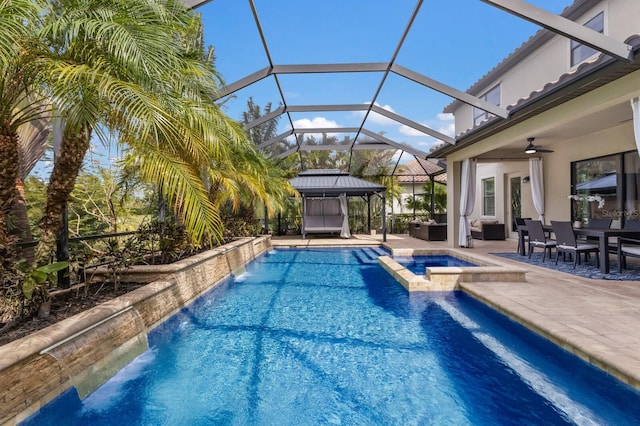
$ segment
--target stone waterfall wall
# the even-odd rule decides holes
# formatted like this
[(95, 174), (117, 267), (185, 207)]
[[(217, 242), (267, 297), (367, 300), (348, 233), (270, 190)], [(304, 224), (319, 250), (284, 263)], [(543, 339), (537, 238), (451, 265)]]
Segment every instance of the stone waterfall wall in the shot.
[[(0, 424), (14, 424), (21, 421), (74, 385), (80, 396), (84, 397), (111, 377), (120, 369), (149, 347), (146, 338), (148, 332), (187, 304), (237, 271), (241, 271), (247, 263), (271, 248), (270, 237), (241, 238), (229, 244), (162, 268), (165, 276), (145, 286), (18, 340), (0, 347)], [(146, 267), (146, 273), (158, 274), (158, 267), (152, 268)]]

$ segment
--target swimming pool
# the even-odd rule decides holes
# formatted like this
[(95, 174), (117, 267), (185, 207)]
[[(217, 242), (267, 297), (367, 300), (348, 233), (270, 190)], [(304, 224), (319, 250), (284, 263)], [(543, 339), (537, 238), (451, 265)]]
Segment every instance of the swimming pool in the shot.
[(393, 256), (393, 259), (405, 267), (413, 273), (417, 275), (425, 275), (425, 267), (442, 267), (465, 266), (476, 266), (475, 264), (455, 257), (450, 255), (445, 255), (433, 254), (435, 255), (413, 256)]
[(378, 265), (359, 261), (360, 249), (284, 250), (272, 252), (247, 265), (246, 273), (214, 289), (149, 333), (150, 349), (83, 401), (69, 390), (24, 424), (119, 424), (253, 424), (304, 425), (328, 424), (373, 425), (408, 424), (636, 424), (640, 416), (640, 394), (460, 292), (409, 294)]

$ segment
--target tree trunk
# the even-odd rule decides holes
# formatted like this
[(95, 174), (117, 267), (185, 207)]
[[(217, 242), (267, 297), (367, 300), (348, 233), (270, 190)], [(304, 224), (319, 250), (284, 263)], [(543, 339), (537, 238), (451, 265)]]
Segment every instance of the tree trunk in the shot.
[(67, 128), (62, 138), (60, 151), (57, 156), (47, 189), (47, 198), (43, 217), (40, 222), (41, 236), (36, 248), (35, 261), (37, 266), (48, 264), (56, 248), (56, 237), (62, 223), (62, 215), (65, 205), (69, 201), (71, 193), (75, 185), (75, 181), (82, 166), (85, 155), (89, 148), (91, 131), (88, 126), (83, 128), (75, 134), (70, 134), (71, 130)]
[[(16, 180), (16, 189), (17, 197), (11, 213), (14, 218), (16, 218), (15, 227), (10, 233), (17, 235), (21, 242), (29, 242), (33, 241), (33, 236), (31, 230), (28, 216), (26, 198), (25, 198), (23, 181), (18, 177)], [(32, 245), (31, 247), (18, 248), (18, 254), (20, 258), (25, 258), (29, 263), (33, 263), (34, 259), (34, 248)]]
[[(5, 241), (9, 233), (9, 216), (17, 196), (16, 187), (16, 181), (19, 177), (19, 168), (18, 137), (16, 133), (11, 131), (8, 123), (4, 122), (0, 124), (0, 241)], [(6, 247), (0, 247), (0, 255), (4, 257)]]

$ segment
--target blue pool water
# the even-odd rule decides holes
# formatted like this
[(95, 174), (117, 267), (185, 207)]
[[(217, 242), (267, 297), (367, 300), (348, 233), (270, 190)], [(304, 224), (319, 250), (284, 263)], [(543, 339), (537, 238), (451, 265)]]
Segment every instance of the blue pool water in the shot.
[(328, 424), (359, 425), (637, 425), (640, 420), (640, 394), (460, 292), (409, 294), (377, 264), (361, 262), (361, 249), (275, 250), (248, 265), (246, 273), (209, 292), (150, 333), (150, 349), (81, 402), (74, 390), (68, 391), (25, 422), (29, 425), (308, 425)]
[(427, 255), (425, 256), (395, 256), (392, 258), (415, 274), (420, 275), (425, 275), (425, 267), (468, 266), (476, 266), (475, 264), (449, 255)]

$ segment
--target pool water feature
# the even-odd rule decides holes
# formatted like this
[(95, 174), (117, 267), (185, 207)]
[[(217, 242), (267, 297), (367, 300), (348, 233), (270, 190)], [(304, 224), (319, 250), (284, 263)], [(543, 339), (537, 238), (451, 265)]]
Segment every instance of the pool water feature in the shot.
[(640, 393), (531, 332), (461, 292), (409, 294), (375, 263), (362, 263), (359, 258), (362, 249), (282, 249), (264, 255), (248, 265), (245, 273), (214, 289), (149, 333), (150, 349), (81, 402), (74, 390), (68, 391), (23, 424), (193, 424), (284, 425), (348, 424), (379, 425), (404, 424), (554, 424), (635, 425), (640, 417)]
[(458, 267), (477, 266), (473, 263), (447, 254), (435, 254), (431, 255), (409, 256), (393, 256), (393, 259), (405, 267), (416, 275), (425, 275), (426, 267)]

